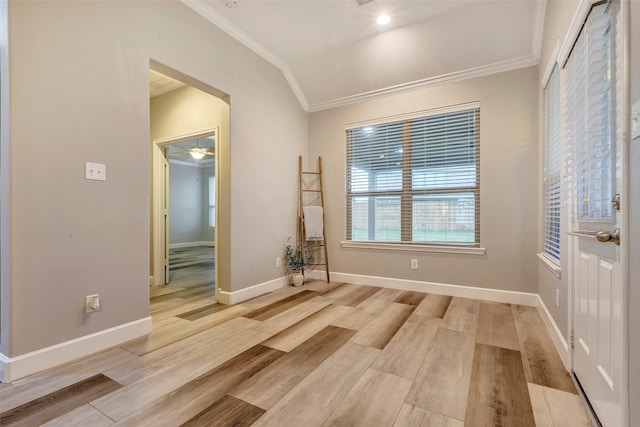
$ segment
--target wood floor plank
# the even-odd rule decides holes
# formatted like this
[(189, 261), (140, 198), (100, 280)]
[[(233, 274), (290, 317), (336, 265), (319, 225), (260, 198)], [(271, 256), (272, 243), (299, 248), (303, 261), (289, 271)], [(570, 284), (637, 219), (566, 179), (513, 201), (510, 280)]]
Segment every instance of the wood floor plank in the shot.
[(381, 312), (403, 292), (401, 290), (385, 288), (373, 294), (368, 298), (361, 302), (357, 307), (362, 308), (365, 312), (377, 315)]
[(164, 285), (166, 286), (155, 286), (150, 288), (150, 298), (152, 299), (156, 297), (169, 294), (180, 291), (186, 289), (186, 288), (178, 286), (168, 286)]
[(189, 300), (208, 299), (211, 303), (215, 303), (215, 287), (212, 281), (194, 286), (188, 287), (184, 290), (181, 291), (174, 294), (177, 297), (183, 298)]
[[(382, 289), (383, 288), (368, 286), (361, 286), (350, 289), (352, 290), (339, 298), (335, 299), (334, 304), (350, 306), (354, 307), (358, 305)], [(324, 296), (331, 298), (331, 291)]]
[(170, 317), (157, 321), (153, 321), (153, 328), (151, 334), (126, 342), (120, 347), (139, 356), (140, 356), (163, 346), (174, 342), (187, 336), (184, 330), (191, 327), (191, 322), (177, 317)]
[(534, 415), (537, 426), (562, 427), (570, 426), (581, 427), (591, 427), (592, 425), (586, 409), (579, 396), (574, 394), (542, 386), (536, 384), (528, 383), (528, 388)]
[(309, 290), (304, 287), (287, 286), (277, 290), (242, 302), (242, 304), (250, 307), (255, 306), (258, 308), (276, 302), (293, 295), (304, 292)]
[(368, 325), (399, 295), (401, 291), (394, 289), (389, 289), (385, 288), (371, 296), (354, 308), (349, 307), (351, 311), (347, 311), (342, 317), (340, 317), (331, 323), (336, 326), (359, 331)]
[(395, 419), (412, 384), (411, 380), (372, 369), (368, 369), (349, 392), (341, 403), (323, 424), (323, 426), (361, 426), (365, 427), (374, 426), (391, 426)]
[(343, 399), (369, 366), (379, 353), (379, 350), (350, 343), (346, 343), (288, 393), (261, 417), (255, 422), (254, 427), (267, 426), (318, 426), (324, 421)]
[(15, 381), (12, 386), (2, 390), (0, 394), (0, 412), (4, 412), (66, 387), (82, 381), (120, 365), (136, 361), (139, 357), (119, 348), (112, 348), (46, 371)]
[(59, 427), (80, 426), (101, 427), (105, 427), (114, 425), (114, 421), (110, 419), (100, 412), (88, 404), (85, 404), (69, 412), (42, 425), (44, 427)]
[(326, 293), (331, 291), (336, 288), (344, 284), (340, 282), (332, 282), (328, 283), (323, 281), (317, 280), (311, 280), (313, 281), (305, 282), (304, 289), (322, 293)]
[(370, 324), (373, 319), (375, 319), (376, 315), (368, 312), (363, 307), (353, 307), (343, 306), (348, 309), (344, 315), (334, 320), (331, 324), (334, 326), (358, 331)]
[(214, 303), (183, 313), (179, 314), (177, 317), (187, 320), (193, 321), (201, 318), (221, 311), (229, 308), (232, 306), (218, 303)]
[(71, 385), (0, 414), (0, 425), (7, 426), (28, 426), (39, 425), (52, 420), (87, 403), (122, 387), (122, 385), (101, 374), (92, 377)]
[(541, 316), (537, 307), (512, 304), (512, 308), (514, 317), (524, 322), (527, 322), (541, 324), (545, 324)]
[(184, 305), (185, 303), (190, 302), (186, 299), (177, 297), (173, 297), (164, 301), (154, 303), (150, 305), (150, 312), (153, 314), (165, 310), (173, 308)]
[(168, 308), (151, 313), (152, 320), (154, 322), (171, 317), (174, 317), (185, 312), (211, 304), (211, 300), (207, 298), (205, 299), (200, 299), (193, 301), (186, 300), (188, 301), (186, 303)]
[(156, 400), (152, 404), (139, 407), (138, 410), (120, 422), (119, 425), (140, 427), (147, 426), (151, 427), (161, 425), (179, 425), (188, 421), (222, 398), (231, 390), (256, 374), (283, 356), (284, 352), (260, 345), (257, 345), (236, 356), (210, 371), (163, 396)]
[(269, 319), (294, 307), (303, 302), (311, 299), (317, 296), (317, 293), (305, 290), (263, 307), (249, 313), (244, 316), (255, 320), (263, 321)]
[(361, 287), (361, 285), (350, 284), (346, 283), (342, 283), (337, 286), (329, 291), (324, 293), (323, 296), (330, 298), (334, 300), (337, 300), (347, 295), (357, 289)]
[[(248, 327), (259, 322), (244, 318), (237, 318), (230, 321), (167, 346), (139, 358), (139, 362), (132, 366), (121, 366), (106, 372), (111, 376), (119, 375), (117, 379), (126, 386), (92, 402), (92, 405), (112, 419), (119, 421), (128, 416), (140, 406), (152, 404), (158, 398), (191, 381), (268, 338), (270, 335)], [(130, 401), (135, 401), (138, 407), (131, 407)], [(167, 360), (176, 360), (180, 363), (168, 363)], [(249, 324), (242, 325), (245, 321)]]
[(158, 349), (233, 319), (247, 313), (251, 309), (238, 305), (235, 306), (227, 306), (227, 309), (210, 314), (192, 321), (187, 320), (177, 317), (173, 317), (157, 322), (158, 328), (154, 322), (154, 328), (151, 334), (129, 342), (121, 347), (131, 352), (141, 356)]
[(322, 296), (314, 296), (312, 292), (312, 298), (291, 307), (285, 311), (280, 312), (276, 315), (269, 318), (256, 327), (256, 329), (266, 332), (272, 335), (276, 334), (303, 320), (331, 304), (333, 301)]
[(518, 351), (484, 344), (477, 343), (475, 347), (473, 364), (466, 415), (465, 425), (477, 427), (487, 427), (512, 425), (522, 427), (535, 427), (535, 421), (520, 355)]
[(507, 304), (488, 304), (481, 301), (479, 310), (476, 337), (476, 342), (510, 349), (518, 351), (519, 347), (518, 337), (515, 326), (511, 306)]
[(386, 346), (372, 365), (372, 368), (414, 380), (437, 331), (441, 322), (440, 319), (411, 315)]
[(453, 297), (444, 295), (432, 294), (430, 293), (425, 296), (414, 312), (413, 314), (442, 319), (443, 318)]
[(476, 332), (480, 301), (479, 300), (457, 297), (453, 297), (445, 314), (443, 320), (441, 327), (466, 333), (474, 333)]
[(470, 380), (475, 340), (474, 335), (451, 330), (441, 327), (437, 332), (405, 402), (458, 420), (464, 420)]
[(393, 426), (394, 427), (464, 427), (464, 422), (463, 421), (448, 417), (408, 404), (404, 404)]
[(577, 395), (577, 391), (571, 378), (557, 352), (545, 325), (534, 323), (517, 321), (516, 325), (524, 370), (528, 382), (572, 393)]
[(351, 340), (354, 343), (380, 349), (383, 349), (401, 327), (414, 310), (414, 307), (404, 304), (392, 303), (384, 310), (368, 325), (361, 329)]
[(426, 293), (411, 291), (402, 291), (394, 300), (394, 302), (399, 303), (407, 304), (409, 305), (418, 306), (426, 296)]
[(270, 409), (284, 396), (301, 381), (312, 372), (329, 357), (337, 351), (352, 337), (355, 332), (351, 330), (328, 326), (271, 365), (247, 380), (229, 392), (229, 394), (263, 409)]
[(339, 317), (345, 314), (349, 309), (349, 307), (337, 305), (330, 305), (325, 307), (308, 317), (270, 338), (261, 344), (284, 351), (289, 352), (302, 343), (307, 340), (330, 324)]
[(182, 425), (184, 427), (199, 427), (203, 426), (214, 427), (226, 427), (230, 426), (237, 427), (247, 427), (253, 424), (265, 411), (248, 403), (230, 396), (226, 396), (219, 400), (190, 420)]

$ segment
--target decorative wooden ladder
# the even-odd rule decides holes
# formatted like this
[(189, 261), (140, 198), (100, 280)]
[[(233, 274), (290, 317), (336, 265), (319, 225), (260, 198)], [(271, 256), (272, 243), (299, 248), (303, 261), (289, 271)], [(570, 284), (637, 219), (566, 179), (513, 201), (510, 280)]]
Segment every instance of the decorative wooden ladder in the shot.
[[(299, 197), (298, 220), (298, 234), (302, 252), (303, 260), (307, 260), (312, 257), (313, 261), (307, 265), (311, 271), (319, 267), (324, 267), (326, 271), (326, 281), (330, 283), (329, 263), (328, 258), (324, 210), (325, 206), (324, 201), (322, 165), (321, 157), (318, 157), (317, 172), (308, 172), (303, 170), (303, 163), (302, 156), (299, 156)], [(322, 208), (322, 239), (307, 239), (305, 227), (304, 210), (305, 206), (318, 206)]]

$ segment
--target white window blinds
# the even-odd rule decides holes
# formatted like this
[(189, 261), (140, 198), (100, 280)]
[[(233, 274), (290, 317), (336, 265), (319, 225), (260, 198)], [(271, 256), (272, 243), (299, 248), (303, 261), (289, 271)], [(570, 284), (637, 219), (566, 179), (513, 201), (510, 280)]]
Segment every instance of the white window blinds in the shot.
[(608, 3), (593, 7), (566, 63), (567, 122), (567, 164), (572, 222), (574, 231), (593, 229), (597, 224), (610, 222), (612, 218), (611, 200), (612, 196), (612, 105), (611, 20)]
[(429, 114), (391, 122), (346, 129), (347, 147), (347, 240), (397, 242), (475, 246), (479, 245), (479, 108), (475, 103), (473, 108)]
[(561, 132), (560, 89), (559, 71), (556, 64), (544, 90), (544, 107), (545, 111), (544, 122), (544, 169), (543, 173), (544, 203), (544, 254), (552, 260), (558, 263), (560, 262), (560, 223), (561, 189)]

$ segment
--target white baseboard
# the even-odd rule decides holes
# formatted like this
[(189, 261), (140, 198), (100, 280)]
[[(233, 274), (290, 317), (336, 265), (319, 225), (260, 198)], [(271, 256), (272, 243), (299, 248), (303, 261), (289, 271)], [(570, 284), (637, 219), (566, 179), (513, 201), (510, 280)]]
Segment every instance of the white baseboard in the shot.
[(550, 313), (541, 297), (538, 295), (538, 305), (541, 309), (543, 315), (541, 316), (558, 352), (560, 355), (566, 369), (571, 373), (571, 354), (569, 345)]
[(286, 277), (282, 277), (275, 279), (235, 291), (230, 292), (217, 288), (216, 291), (216, 298), (220, 303), (229, 305), (236, 304), (281, 288), (288, 285), (288, 281)]
[[(331, 281), (374, 286), (396, 289), (415, 291), (461, 297), (480, 299), (490, 301), (533, 306), (538, 306), (538, 295), (533, 293), (520, 292), (478, 287), (456, 285), (421, 281), (362, 275), (334, 272), (330, 272)], [(310, 278), (322, 280), (326, 279), (326, 273), (323, 271), (309, 271), (304, 274)]]
[(214, 241), (193, 241), (195, 242), (191, 242), (177, 243), (169, 244), (169, 248), (172, 249), (201, 246), (210, 246), (214, 247), (215, 243)]
[(8, 357), (0, 353), (0, 382), (11, 382), (35, 373), (117, 345), (129, 340), (143, 336), (150, 333), (152, 329), (152, 320), (150, 316), (136, 321), (131, 322), (108, 329), (38, 350), (14, 357)]

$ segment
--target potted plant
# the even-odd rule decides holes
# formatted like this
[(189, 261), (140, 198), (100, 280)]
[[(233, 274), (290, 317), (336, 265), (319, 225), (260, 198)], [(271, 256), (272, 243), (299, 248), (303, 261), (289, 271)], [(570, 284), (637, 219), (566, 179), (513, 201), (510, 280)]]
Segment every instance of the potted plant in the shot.
[(295, 286), (301, 286), (304, 282), (303, 268), (313, 262), (313, 256), (309, 250), (305, 250), (305, 256), (303, 256), (302, 245), (299, 243), (295, 244), (291, 243), (291, 239), (288, 240), (284, 248), (284, 261), (285, 272)]

